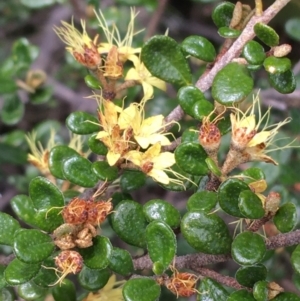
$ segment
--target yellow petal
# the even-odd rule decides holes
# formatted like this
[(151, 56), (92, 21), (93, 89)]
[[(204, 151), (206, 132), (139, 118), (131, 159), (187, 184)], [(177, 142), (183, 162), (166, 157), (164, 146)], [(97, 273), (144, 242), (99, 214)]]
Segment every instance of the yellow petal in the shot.
[(154, 144), (159, 142), (162, 146), (168, 145), (172, 144), (171, 143), (167, 137), (161, 134), (152, 134), (152, 135), (144, 137), (145, 136), (134, 136), (134, 137), (140, 146), (145, 149), (149, 147), (150, 144)]
[(140, 133), (138, 134), (143, 135), (150, 135), (150, 134), (158, 132), (162, 128), (163, 124), (164, 116), (162, 115), (156, 115), (143, 120), (141, 127)]
[(163, 152), (165, 153), (160, 153), (160, 155), (152, 159), (154, 169), (164, 169), (170, 167), (176, 163), (174, 154), (170, 152)]
[(107, 156), (107, 160), (109, 165), (111, 166), (115, 165), (117, 161), (118, 161), (121, 156), (120, 154), (112, 152), (113, 151), (108, 151)]
[(134, 125), (132, 125), (140, 120), (139, 117), (140, 114), (139, 113), (137, 106), (133, 104), (131, 104), (128, 108), (124, 109), (120, 114), (118, 121), (118, 123), (120, 127), (120, 129), (126, 129), (130, 127), (133, 127), (134, 129)]
[(142, 85), (144, 94), (144, 99), (146, 99), (147, 100), (152, 98), (153, 96), (154, 90), (152, 85), (144, 81), (142, 81)]
[(236, 126), (239, 128), (240, 127), (245, 127), (249, 130), (247, 131), (251, 131), (255, 129), (256, 122), (255, 121), (255, 115), (251, 115), (244, 118), (243, 118), (238, 122)]
[(166, 91), (166, 82), (160, 79), (153, 76), (151, 76), (147, 78), (147, 83), (161, 90)]
[(135, 68), (131, 68), (127, 73), (125, 78), (125, 82), (127, 80), (132, 80), (141, 81), (141, 79), (139, 75), (139, 74)]
[(140, 151), (135, 151), (135, 150), (133, 151), (129, 151), (125, 156), (124, 154), (124, 158), (130, 161), (136, 165), (137, 166), (141, 166), (143, 153), (138, 152)]
[(105, 137), (108, 137), (110, 135), (108, 133), (104, 131), (100, 131), (100, 133), (99, 131), (96, 137), (96, 139), (101, 139)]
[(165, 185), (169, 184), (170, 180), (168, 176), (164, 171), (156, 169), (152, 169), (147, 175), (151, 177), (158, 182), (162, 183), (163, 184), (167, 184)]
[(157, 143), (153, 145), (143, 154), (143, 160), (147, 161), (151, 161), (152, 163), (152, 159), (156, 157), (160, 154), (161, 150), (161, 145), (158, 143)]
[(258, 145), (262, 143), (265, 143), (270, 135), (272, 133), (269, 131), (263, 131), (258, 133), (250, 140), (250, 141), (247, 145), (247, 147), (252, 147), (256, 145)]

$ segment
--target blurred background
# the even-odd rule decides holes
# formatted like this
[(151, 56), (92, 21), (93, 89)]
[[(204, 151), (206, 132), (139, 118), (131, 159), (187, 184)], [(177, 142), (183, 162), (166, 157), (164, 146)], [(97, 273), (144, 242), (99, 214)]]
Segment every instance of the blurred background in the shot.
[[(93, 10), (101, 10), (109, 24), (116, 24), (122, 34), (125, 34), (130, 15), (130, 6), (135, 6), (139, 14), (136, 20), (135, 30), (146, 29), (134, 39), (134, 46), (140, 46), (150, 37), (156, 34), (164, 34), (168, 29), (168, 35), (179, 42), (190, 35), (200, 35), (209, 39), (218, 50), (224, 41), (219, 35), (211, 17), (214, 7), (222, 1), (206, 0), (159, 0), (97, 0), (12, 0), (0, 2), (0, 206), (1, 210), (12, 214), (9, 204), (10, 199), (17, 194), (27, 194), (29, 181), (39, 174), (37, 169), (27, 163), (28, 146), (24, 136), (33, 130), (37, 131), (37, 140), (44, 145), (48, 141), (51, 129), (57, 130), (56, 143), (69, 142), (69, 134), (64, 122), (70, 113), (79, 110), (96, 113), (97, 106), (95, 102), (84, 97), (92, 95), (92, 90), (86, 85), (84, 78), (88, 73), (87, 69), (77, 63), (69, 53), (65, 51), (65, 46), (53, 31), (53, 26), (59, 26), (61, 20), (69, 22), (73, 19), (76, 27), (80, 30), (80, 19), (87, 19), (87, 30), (92, 38), (99, 32), (101, 41), (103, 34), (99, 29)], [(254, 73), (255, 87), (260, 90), (264, 110), (269, 106), (273, 106), (271, 119), (277, 122), (289, 116), (293, 118), (292, 122), (285, 126), (279, 138), (297, 139), (296, 144), (300, 145), (300, 0), (292, 0), (270, 23), (280, 36), (280, 43), (289, 43), (293, 48), (288, 56), (292, 61), (297, 82), (297, 88), (292, 94), (286, 95), (279, 94), (269, 85), (266, 72), (262, 69)], [(287, 149), (271, 154), (279, 163), (278, 167), (268, 164), (256, 163), (252, 165), (262, 167), (266, 175), (269, 189), (280, 192), (283, 197), (283, 202), (292, 201), (300, 208), (300, 149)], [(299, 293), (300, 285), (300, 276), (293, 275), (289, 260), (289, 252), (277, 249), (278, 257), (277, 263), (265, 261), (273, 276), (273, 280), (282, 279), (278, 282), (288, 290)], [(161, 198), (171, 202), (184, 212), (186, 200), (192, 191), (178, 193), (165, 190), (151, 182), (148, 186), (134, 193), (134, 198), (142, 203), (154, 198)], [(154, 99), (147, 103), (147, 115), (162, 113), (166, 115), (178, 104), (175, 87), (168, 86), (167, 93), (156, 91)], [(216, 265), (215, 269), (220, 272), (233, 276), (237, 267), (233, 262)], [(204, 70), (204, 63), (191, 60), (190, 64), (196, 81)], [(140, 87), (128, 90), (127, 101), (134, 101), (140, 90)], [(183, 130), (190, 126), (198, 126), (198, 122), (187, 117), (181, 123)], [(229, 137), (225, 136), (220, 155), (221, 159), (225, 156), (229, 143)], [(188, 245), (180, 244), (178, 255), (194, 252)], [(275, 1), (264, 0), (264, 6), (267, 7)], [(254, 0), (244, 2), (254, 8)], [(279, 140), (279, 144), (287, 144), (287, 140)], [(248, 164), (241, 169), (251, 166)], [(10, 251), (3, 249), (4, 253)]]

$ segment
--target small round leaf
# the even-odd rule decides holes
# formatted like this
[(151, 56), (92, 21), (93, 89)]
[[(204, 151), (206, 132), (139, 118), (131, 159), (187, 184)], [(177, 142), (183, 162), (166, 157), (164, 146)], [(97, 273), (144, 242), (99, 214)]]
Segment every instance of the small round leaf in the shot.
[(285, 29), (288, 35), (293, 39), (297, 41), (300, 41), (300, 34), (299, 30), (300, 24), (300, 18), (298, 17), (294, 18), (289, 18), (285, 25)]
[(161, 290), (159, 285), (157, 284), (155, 280), (148, 278), (134, 278), (136, 279), (131, 279), (127, 281), (123, 288), (123, 296), (125, 301), (153, 301), (157, 300), (160, 295)]
[(266, 71), (272, 74), (279, 73), (283, 73), (291, 69), (291, 60), (285, 57), (280, 57), (280, 58), (272, 56), (270, 56), (265, 59), (263, 64)]
[(182, 219), (181, 224), (181, 230), (184, 237), (191, 246), (198, 251), (208, 254), (225, 254), (229, 253), (231, 246), (232, 240), (230, 236), (229, 231), (224, 221), (216, 215), (203, 213), (205, 212), (197, 211), (199, 212), (190, 212), (186, 213)]
[(62, 283), (59, 285), (57, 285), (53, 288), (52, 293), (53, 297), (55, 301), (76, 301), (76, 289), (74, 284), (71, 280), (67, 279), (64, 279)]
[(260, 65), (264, 62), (266, 55), (264, 49), (262, 45), (255, 41), (251, 40), (252, 41), (247, 42), (244, 47), (242, 53), (243, 57), (246, 59), (249, 64), (254, 65)]
[(71, 131), (76, 134), (82, 135), (91, 134), (100, 130), (99, 122), (96, 117), (88, 113), (81, 111), (76, 111), (78, 112), (74, 112), (69, 115), (66, 121), (66, 125), (69, 129)]
[(120, 185), (122, 189), (123, 192), (129, 192), (135, 190), (136, 190), (141, 187), (146, 183), (146, 175), (142, 172), (141, 171), (125, 170), (121, 176), (120, 181)]
[(292, 93), (296, 88), (296, 82), (295, 77), (292, 71), (290, 70), (287, 71), (283, 73), (277, 73), (273, 74), (269, 73), (269, 77), (270, 83), (277, 91), (283, 94), (285, 94)]
[(92, 169), (95, 174), (100, 180), (105, 181), (114, 181), (118, 176), (118, 168), (114, 166), (110, 166), (107, 162), (108, 161), (97, 161), (92, 164)]
[(257, 37), (263, 42), (267, 45), (271, 47), (276, 46), (279, 44), (279, 37), (275, 30), (269, 26), (263, 23), (256, 23), (254, 26), (254, 31)]
[(132, 258), (130, 254), (127, 250), (114, 247), (111, 256), (109, 260), (109, 268), (116, 273), (125, 276), (133, 272), (134, 267), (133, 266)]
[[(36, 300), (41, 297), (45, 295), (48, 291), (47, 289), (43, 288), (42, 288), (38, 286), (32, 282), (27, 282), (23, 284), (22, 284), (17, 288), (18, 294), (20, 297), (26, 300)], [(1, 301), (1, 297), (0, 299)]]
[(175, 151), (175, 158), (176, 162), (181, 169), (186, 172), (193, 175), (204, 175), (208, 173), (208, 168), (205, 162), (207, 155), (205, 151), (200, 144), (190, 142), (188, 143), (184, 143), (178, 146)]
[(253, 192), (249, 190), (245, 190), (240, 193), (238, 200), (238, 206), (240, 210), (240, 211), (246, 218), (253, 219), (257, 219), (261, 218), (265, 215), (265, 211), (262, 203), (259, 197)]
[(96, 154), (105, 156), (106, 155), (108, 151), (106, 146), (105, 146), (103, 142), (98, 139), (96, 139), (97, 135), (97, 133), (95, 133), (91, 135), (88, 140), (88, 145), (92, 152)]
[(84, 79), (87, 86), (92, 89), (98, 89), (100, 88), (100, 84), (98, 80), (93, 76), (89, 74), (85, 76)]
[(236, 291), (232, 293), (231, 293), (227, 300), (228, 301), (256, 301), (252, 294), (246, 290), (244, 289)]
[(300, 301), (300, 297), (297, 295), (293, 293), (289, 292), (285, 292), (281, 293), (271, 300), (274, 301)]
[(280, 207), (278, 211), (276, 213), (273, 219), (273, 221), (275, 225), (280, 232), (285, 233), (289, 232), (293, 230), (297, 223), (297, 211), (296, 207), (293, 203), (289, 202)]
[(265, 280), (267, 276), (267, 268), (262, 264), (256, 264), (258, 265), (250, 266), (244, 266), (239, 268), (236, 273), (235, 277), (236, 279), (241, 285), (249, 287), (253, 287), (254, 284), (258, 281)]
[(268, 299), (268, 282), (264, 280), (263, 280), (255, 283), (253, 287), (253, 294), (254, 298), (258, 301), (267, 301)]
[(252, 90), (254, 84), (253, 80), (248, 71), (246, 67), (234, 62), (227, 65), (222, 69), (218, 72), (213, 81), (212, 88), (212, 95), (215, 100), (220, 103), (224, 105), (231, 106), (236, 103), (238, 103), (245, 99)]
[(195, 193), (188, 199), (187, 203), (187, 207), (188, 211), (196, 211), (200, 210), (205, 212), (209, 212), (211, 210), (216, 206), (218, 198), (217, 199), (218, 196), (216, 192), (209, 191), (203, 190), (205, 191), (200, 191)]
[(78, 276), (78, 279), (81, 286), (85, 289), (91, 291), (95, 291), (100, 289), (104, 287), (108, 281), (110, 276), (110, 272), (107, 268), (100, 270), (95, 269), (91, 269), (85, 266), (84, 266), (80, 272)]
[(218, 28), (220, 27), (229, 26), (230, 23), (232, 18), (235, 5), (232, 3), (225, 1), (217, 5), (213, 11), (212, 16), (213, 21)]
[(197, 301), (226, 301), (229, 295), (229, 293), (222, 286), (222, 285), (215, 281), (209, 278), (206, 278), (202, 279), (199, 286), (198, 287), (198, 291), (202, 292), (201, 293), (197, 295)]
[(54, 258), (56, 254), (52, 254), (50, 257), (43, 261), (43, 263), (38, 273), (33, 279), (32, 281), (37, 285), (46, 288), (53, 285), (57, 280), (57, 276), (55, 270), (56, 266), (54, 260)]
[(0, 230), (1, 228), (0, 235), (0, 244), (12, 246), (14, 242), (14, 235), (16, 231), (20, 229), (20, 226), (17, 220), (14, 219), (14, 218), (7, 214), (2, 212), (0, 212)]
[(238, 36), (242, 33), (241, 32), (240, 30), (233, 29), (229, 27), (225, 26), (224, 27), (220, 27), (218, 30), (218, 33), (221, 37), (226, 38), (232, 39), (235, 38), (240, 37)]
[(259, 262), (263, 259), (266, 252), (266, 246), (263, 238), (258, 234), (247, 231), (237, 235), (232, 244), (232, 256), (234, 260), (238, 263), (242, 265), (250, 265), (255, 264)]
[(298, 245), (294, 250), (291, 257), (291, 262), (293, 267), (297, 273), (300, 273), (300, 245)]

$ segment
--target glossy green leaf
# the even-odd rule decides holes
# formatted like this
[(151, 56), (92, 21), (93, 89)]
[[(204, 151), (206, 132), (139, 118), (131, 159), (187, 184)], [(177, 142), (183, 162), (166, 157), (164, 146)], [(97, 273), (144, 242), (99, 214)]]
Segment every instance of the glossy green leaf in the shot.
[(187, 207), (188, 211), (196, 211), (200, 210), (205, 212), (209, 212), (211, 210), (215, 207), (217, 203), (218, 197), (217, 193), (215, 192), (204, 190), (205, 191), (200, 191), (195, 193), (188, 199), (187, 203)]
[(14, 125), (19, 122), (22, 118), (24, 114), (24, 105), (17, 95), (15, 94), (8, 94), (10, 95), (5, 95), (3, 101), (3, 105), (0, 112), (0, 118), (4, 124), (9, 125)]
[(176, 148), (175, 153), (175, 158), (176, 162), (181, 169), (186, 172), (193, 175), (204, 175), (208, 173), (208, 168), (205, 162), (207, 155), (205, 151), (200, 144), (189, 142), (191, 143), (187, 143), (181, 144)]
[(214, 47), (212, 43), (207, 39), (201, 36), (199, 36), (193, 35), (188, 37), (182, 42), (181, 47), (184, 53), (190, 55), (206, 62), (212, 62), (214, 61), (216, 56), (216, 52)]
[(84, 80), (87, 86), (92, 89), (98, 89), (100, 88), (100, 84), (98, 80), (93, 76), (89, 74), (84, 77)]
[(114, 247), (111, 256), (109, 260), (109, 268), (116, 273), (125, 276), (133, 272), (134, 268), (131, 255), (130, 254), (127, 250)]
[(181, 51), (181, 47), (177, 43), (176, 41), (171, 38), (167, 36), (162, 35), (158, 35), (149, 39), (144, 45), (142, 49), (141, 55), (141, 59), (145, 65), (152, 75), (161, 79), (165, 81), (179, 86), (183, 86), (191, 84), (192, 78), (191, 73), (187, 62), (184, 56)]
[(118, 176), (118, 168), (114, 166), (110, 166), (107, 162), (108, 161), (97, 161), (92, 164), (92, 169), (95, 174), (100, 180), (105, 181), (114, 181)]
[(266, 246), (263, 238), (259, 234), (247, 231), (237, 235), (234, 240), (232, 244), (232, 258), (238, 263), (244, 265), (251, 265), (255, 264), (259, 262), (263, 259), (266, 252)]
[(255, 41), (251, 40), (246, 43), (243, 49), (242, 54), (249, 64), (254, 65), (261, 65), (264, 61), (266, 57), (266, 55), (263, 46), (259, 43)]
[(285, 94), (292, 93), (296, 88), (296, 82), (295, 77), (292, 71), (290, 70), (287, 71), (283, 73), (277, 73), (273, 74), (269, 73), (269, 80), (271, 85), (279, 92), (283, 94)]
[(288, 35), (293, 39), (297, 41), (300, 41), (300, 34), (299, 30), (300, 24), (300, 18), (298, 17), (294, 18), (289, 18), (285, 25), (285, 29)]
[(105, 146), (103, 142), (98, 139), (96, 139), (97, 133), (95, 133), (91, 135), (88, 140), (88, 145), (92, 152), (96, 154), (105, 156), (106, 155), (108, 151), (106, 146)]
[(82, 135), (91, 134), (100, 130), (100, 127), (98, 119), (94, 116), (88, 113), (81, 111), (76, 111), (78, 112), (74, 112), (69, 115), (66, 121), (66, 125), (69, 129), (71, 131), (76, 134)]
[(44, 88), (37, 89), (34, 94), (31, 95), (30, 100), (31, 103), (36, 105), (39, 104), (43, 104), (48, 102), (52, 97), (53, 91), (52, 87), (42, 87)]
[(250, 183), (257, 180), (262, 180), (266, 178), (264, 172), (263, 173), (262, 169), (256, 167), (252, 167), (247, 169), (243, 171), (242, 171), (240, 175), (244, 176), (244, 179), (243, 179), (245, 182)]
[(165, 223), (171, 227), (172, 228), (176, 228), (179, 226), (180, 222), (180, 214), (178, 210), (171, 204), (166, 201), (159, 199), (155, 199), (148, 201), (143, 207), (143, 211), (148, 222), (157, 221), (161, 221)]
[(63, 163), (63, 170), (65, 178), (71, 182), (71, 183), (84, 187), (93, 187), (98, 183), (99, 179), (93, 171), (92, 168), (92, 164), (88, 159), (81, 157), (72, 157), (68, 159), (66, 159)]
[(275, 225), (280, 232), (285, 233), (292, 231), (295, 227), (297, 223), (297, 211), (296, 207), (293, 203), (289, 202), (281, 206), (274, 216), (273, 221)]
[[(153, 221), (146, 227), (146, 239), (149, 256), (153, 263), (159, 262), (160, 266), (160, 270), (158, 274), (161, 274), (168, 268), (176, 254), (177, 245), (176, 241), (176, 237), (173, 231), (166, 223), (159, 221)], [(157, 272), (153, 269), (154, 273)]]
[[(4, 276), (4, 272), (6, 268), (6, 265), (4, 265), (0, 264), (0, 290), (2, 290), (6, 285), (5, 277)], [(1, 301), (1, 297), (0, 299)]]
[(218, 191), (218, 198), (220, 207), (227, 213), (230, 215), (237, 217), (244, 217), (244, 216), (241, 212), (238, 205), (239, 203), (239, 196), (241, 192), (246, 190), (250, 190), (250, 189), (246, 183), (238, 179), (232, 178), (231, 178), (221, 184)]
[(144, 248), (146, 247), (145, 234), (147, 223), (146, 219), (143, 213), (143, 207), (139, 204), (131, 200), (123, 200), (114, 208), (114, 212), (111, 216), (112, 227), (118, 236), (128, 244)]
[(227, 65), (222, 69), (218, 72), (213, 81), (212, 88), (212, 95), (215, 100), (220, 103), (224, 105), (231, 106), (236, 103), (238, 103), (245, 99), (252, 90), (254, 85), (253, 80), (248, 71), (246, 67), (234, 62)]
[(231, 125), (230, 116), (226, 116), (221, 120), (219, 121), (217, 125), (219, 130), (220, 130), (222, 136), (226, 134), (231, 131)]
[(271, 47), (276, 46), (279, 44), (279, 37), (275, 30), (268, 25), (267, 25), (263, 23), (256, 23), (254, 26), (254, 31), (256, 35), (262, 42)]
[(161, 291), (160, 287), (156, 282), (155, 280), (148, 278), (134, 278), (136, 279), (131, 279), (127, 281), (123, 288), (123, 296), (125, 301), (153, 301), (157, 300), (160, 295), (160, 291)]
[(78, 276), (78, 279), (81, 286), (85, 289), (91, 291), (95, 291), (100, 289), (104, 287), (108, 281), (110, 276), (110, 272), (107, 268), (100, 270), (95, 269), (91, 269), (85, 266), (84, 265)]
[(293, 293), (289, 292), (283, 292), (278, 295), (273, 299), (271, 300), (274, 301), (300, 301), (300, 297)]
[(25, 67), (27, 69), (34, 59), (37, 57), (38, 53), (38, 48), (29, 43), (29, 41), (25, 38), (20, 38), (14, 42), (12, 49), (13, 59), (16, 65), (21, 65)]
[(213, 21), (218, 28), (220, 27), (229, 26), (230, 22), (232, 18), (235, 5), (232, 3), (225, 1), (223, 2), (222, 2), (214, 8), (212, 15), (212, 17)]
[(300, 245), (298, 245), (294, 250), (291, 256), (291, 261), (292, 265), (296, 272), (300, 274)]
[(14, 233), (21, 228), (20, 227), (20, 226), (17, 220), (16, 220), (11, 216), (5, 213), (1, 212), (0, 213), (0, 230), (1, 228), (0, 235), (0, 244), (12, 246), (14, 242)]
[(249, 71), (255, 72), (261, 69), (262, 67), (262, 65), (253, 65), (249, 64), (246, 66)]
[(251, 293), (244, 289), (236, 291), (232, 293), (231, 293), (227, 300), (228, 301), (256, 301), (252, 294), (253, 293)]
[(186, 213), (182, 219), (181, 224), (181, 231), (184, 237), (191, 246), (198, 251), (208, 254), (225, 254), (229, 253), (231, 246), (232, 240), (227, 227), (225, 223), (219, 216), (212, 214), (207, 214), (204, 212), (199, 211), (197, 212), (190, 212)]
[(10, 262), (5, 271), (4, 274), (6, 282), (10, 285), (19, 285), (25, 283), (29, 281), (36, 276), (39, 271), (40, 267), (40, 264), (28, 264), (21, 261), (16, 258), (14, 260)]
[(0, 290), (0, 300), (3, 301), (15, 301), (15, 295), (13, 289), (14, 288), (4, 288)]
[(206, 278), (202, 279), (199, 286), (198, 287), (198, 291), (202, 293), (197, 295), (197, 301), (226, 301), (229, 294), (223, 286), (219, 283), (209, 278)]
[(240, 30), (229, 28), (231, 27), (223, 26), (225, 27), (220, 27), (218, 30), (218, 34), (224, 38), (230, 38), (228, 39), (232, 38), (231, 39), (239, 37), (239, 36), (241, 33), (241, 31)]
[(51, 207), (40, 210), (35, 211), (35, 217), (33, 221), (31, 222), (34, 222), (34, 226), (39, 228), (40, 229), (49, 233), (53, 232), (55, 229), (63, 223), (63, 219), (61, 214), (60, 213), (62, 209), (61, 205), (60, 207), (55, 208)]
[(32, 200), (34, 207), (39, 210), (44, 209), (48, 209), (52, 207), (60, 207), (64, 206), (64, 198), (62, 192), (49, 180), (43, 177), (40, 176), (35, 178), (30, 182), (29, 187), (29, 195)]
[(287, 71), (291, 69), (291, 62), (289, 58), (283, 57), (277, 58), (279, 57), (272, 56), (270, 56), (265, 59), (263, 64), (266, 71), (272, 74), (277, 73), (282, 73)]
[(199, 129), (198, 129), (195, 127), (191, 127), (187, 129), (183, 132), (181, 139), (181, 143), (192, 142), (198, 143), (199, 141)]
[(253, 294), (254, 298), (258, 301), (267, 301), (268, 299), (268, 282), (264, 280), (263, 280), (255, 283), (253, 287)]
[(212, 174), (218, 177), (221, 177), (222, 175), (222, 173), (219, 167), (213, 159), (209, 157), (208, 156), (205, 160), (206, 163), (208, 168)]
[(55, 258), (56, 254), (52, 254), (50, 257), (43, 261), (42, 266), (40, 264), (40, 269), (36, 276), (32, 279), (32, 282), (41, 287), (48, 288), (46, 287), (52, 286), (55, 284), (58, 279), (58, 277), (56, 274), (55, 269), (57, 268), (54, 261), (54, 256)]
[(41, 297), (42, 297), (46, 294), (48, 290), (44, 288), (38, 286), (32, 282), (27, 282), (25, 283), (20, 285), (17, 289), (18, 295), (22, 298), (26, 300), (36, 300)]
[(110, 241), (107, 237), (101, 236), (96, 236), (93, 240), (93, 245), (90, 247), (78, 250), (80, 251), (78, 252), (82, 255), (84, 262), (84, 263), (88, 268), (93, 269), (102, 269), (106, 268), (109, 264), (109, 259), (112, 253), (113, 248)]
[(242, 214), (247, 218), (252, 219), (257, 219), (261, 218), (265, 215), (265, 211), (262, 202), (258, 196), (253, 192), (249, 190), (244, 190), (246, 191), (242, 191), (239, 195), (238, 202), (238, 206), (241, 213)]
[(129, 170), (125, 170), (121, 176), (120, 179), (120, 185), (122, 189), (123, 192), (129, 192), (137, 189), (145, 185), (147, 176), (143, 172), (139, 171)]
[(76, 290), (75, 285), (72, 281), (68, 279), (64, 279), (62, 283), (59, 285), (57, 285), (53, 288), (52, 293), (53, 297), (55, 301), (76, 301)]
[(193, 86), (185, 86), (180, 89), (177, 96), (179, 101), (179, 103), (185, 113), (188, 114), (197, 119), (202, 119), (204, 115), (205, 116), (209, 115), (209, 114), (213, 109), (213, 105), (207, 100), (202, 92), (197, 88)]
[(57, 178), (61, 179), (65, 179), (64, 173), (63, 170), (63, 162), (73, 157), (80, 157), (79, 153), (78, 153), (73, 149), (65, 145), (59, 145), (52, 148), (49, 154), (49, 159), (48, 161), (50, 173)]
[(252, 288), (254, 284), (258, 281), (265, 280), (267, 276), (267, 268), (262, 264), (256, 264), (258, 265), (240, 267), (237, 271), (235, 277), (238, 282), (242, 285), (245, 286), (250, 287)]
[(55, 247), (51, 237), (43, 233), (38, 230), (30, 229), (21, 229), (15, 234), (14, 241), (14, 251), (18, 259), (24, 262), (29, 263), (36, 263), (41, 262), (45, 259), (50, 256), (53, 251)]

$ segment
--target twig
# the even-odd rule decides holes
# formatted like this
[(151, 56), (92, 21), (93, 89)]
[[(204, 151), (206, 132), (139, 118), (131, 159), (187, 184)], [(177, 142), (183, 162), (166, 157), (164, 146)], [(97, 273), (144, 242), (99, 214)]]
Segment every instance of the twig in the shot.
[(281, 234), (271, 237), (267, 240), (266, 245), (269, 250), (278, 248), (283, 247), (294, 246), (292, 245), (300, 244), (300, 230), (295, 230), (295, 231), (287, 233)]

